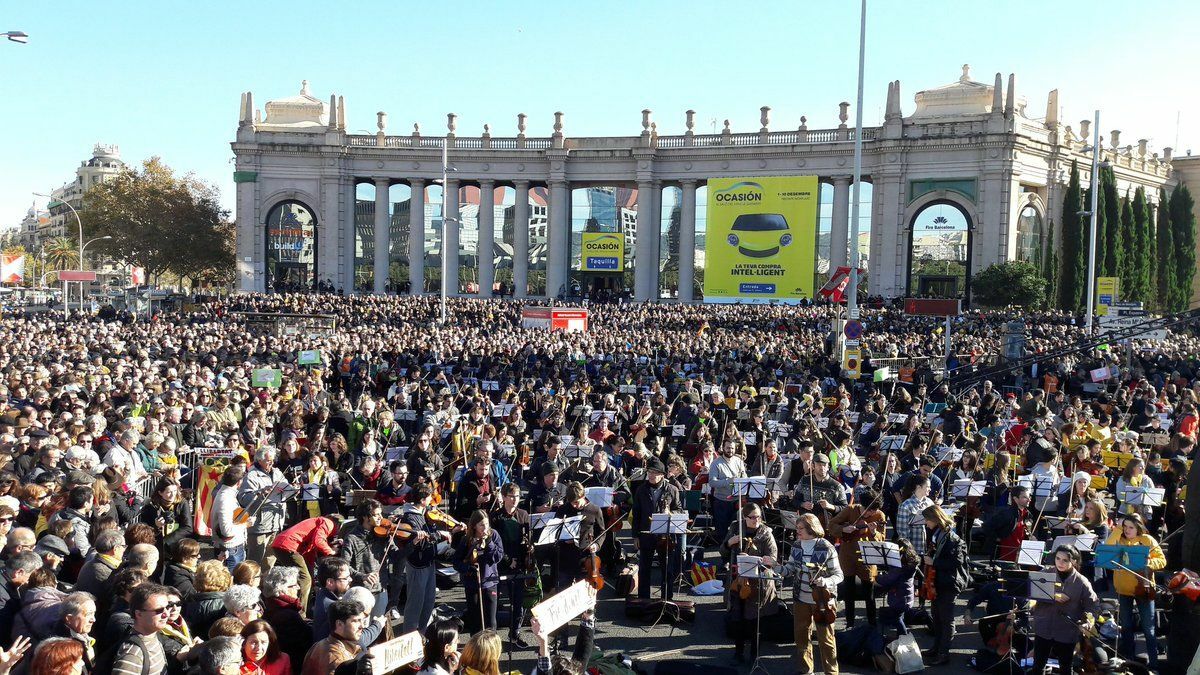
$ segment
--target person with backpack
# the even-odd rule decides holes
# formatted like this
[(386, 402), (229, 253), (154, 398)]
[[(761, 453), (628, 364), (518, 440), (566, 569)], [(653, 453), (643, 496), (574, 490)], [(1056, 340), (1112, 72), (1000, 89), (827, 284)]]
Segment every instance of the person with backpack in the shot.
[(117, 645), (112, 656), (111, 670), (106, 670), (101, 662), (98, 672), (111, 672), (117, 675), (157, 675), (166, 672), (166, 656), (157, 634), (166, 626), (169, 613), (170, 592), (159, 584), (143, 583), (133, 591), (130, 601), (130, 606), (133, 616), (133, 625)]
[(965, 543), (955, 532), (953, 520), (936, 504), (926, 508), (922, 513), (929, 533), (928, 544), (924, 558), (927, 574), (935, 574), (933, 584), (934, 596), (931, 600), (935, 640), (930, 652), (932, 656), (928, 665), (943, 665), (949, 662), (949, 651), (954, 635), (954, 606), (957, 596), (970, 585), (970, 576), (966, 567), (968, 556)]

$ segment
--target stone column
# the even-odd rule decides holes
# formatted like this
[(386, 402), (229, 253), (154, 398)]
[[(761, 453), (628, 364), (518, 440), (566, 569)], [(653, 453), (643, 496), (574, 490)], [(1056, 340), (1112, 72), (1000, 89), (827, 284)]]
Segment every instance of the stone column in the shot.
[(408, 249), (410, 294), (421, 295), (424, 290), (424, 272), (425, 206), (425, 191), (426, 187), (424, 179), (413, 179), (409, 181), (411, 190), (409, 214), (409, 227)]
[(830, 270), (831, 274), (838, 266), (847, 266), (848, 256), (848, 245), (850, 198), (850, 190), (851, 178), (846, 176), (835, 176), (833, 180), (833, 194), (830, 245)]
[(258, 216), (255, 206), (255, 182), (241, 182), (236, 184), (237, 204), (237, 238), (236, 242), (237, 250), (238, 287), (241, 292), (262, 292), (265, 288), (266, 249), (261, 257), (256, 252), (264, 235), (263, 230), (259, 229)]
[(375, 178), (374, 248), (373, 267), (373, 293), (378, 294), (385, 294), (388, 283), (390, 269), (390, 201), (389, 196), (390, 180), (386, 178)]
[(637, 183), (637, 228), (635, 236), (634, 277), (634, 299), (640, 302), (652, 299), (652, 285), (656, 277), (655, 273), (654, 249), (652, 235), (654, 219), (653, 214), (654, 207), (653, 184), (649, 181)]
[(493, 297), (494, 267), (494, 236), (495, 232), (494, 215), (494, 197), (495, 183), (491, 180), (480, 180), (480, 190), (479, 209), (477, 221), (478, 225), (477, 255), (478, 265), (479, 297)]
[(547, 239), (546, 297), (555, 298), (562, 291), (567, 279), (567, 253), (570, 231), (569, 225), (570, 195), (569, 185), (566, 181), (556, 180), (550, 183), (550, 198)]
[(678, 297), (681, 302), (692, 302), (694, 298), (693, 288), (694, 275), (695, 233), (696, 203), (696, 181), (689, 180), (682, 183), (682, 195), (679, 246), (679, 292)]
[(445, 230), (442, 252), (445, 257), (445, 278), (442, 282), (446, 284), (448, 296), (459, 296), (460, 288), (459, 284), (460, 217), (459, 191), (460, 185), (458, 180), (450, 178), (444, 188), (444, 205), (443, 221)]
[(513, 231), (513, 274), (514, 296), (520, 298), (527, 297), (528, 287), (529, 250), (529, 181), (515, 181), (515, 197)]
[(653, 302), (661, 299), (661, 282), (660, 278), (661, 264), (662, 224), (661, 220), (662, 212), (662, 183), (656, 180), (652, 185), (652, 191), (651, 246), (652, 250), (651, 255), (652, 265), (651, 269), (650, 298)]

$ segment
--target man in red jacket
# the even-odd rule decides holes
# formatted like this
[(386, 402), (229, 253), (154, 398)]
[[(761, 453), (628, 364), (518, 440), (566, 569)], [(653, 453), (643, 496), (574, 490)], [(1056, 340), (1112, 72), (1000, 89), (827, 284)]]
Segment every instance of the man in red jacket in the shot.
[(282, 531), (275, 537), (270, 546), (277, 559), (276, 564), (292, 566), (299, 569), (300, 594), (299, 599), (302, 611), (306, 612), (312, 584), (310, 569), (318, 557), (337, 555), (335, 544), (329, 539), (338, 530), (339, 520), (336, 516), (325, 515), (304, 520)]

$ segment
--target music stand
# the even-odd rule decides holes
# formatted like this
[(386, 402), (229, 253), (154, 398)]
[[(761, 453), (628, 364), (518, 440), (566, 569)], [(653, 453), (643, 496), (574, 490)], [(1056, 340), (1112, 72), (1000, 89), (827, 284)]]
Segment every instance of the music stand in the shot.
[(1017, 565), (1024, 565), (1035, 566), (1040, 568), (1046, 551), (1046, 542), (1042, 541), (1024, 540), (1021, 544), (1016, 561)]
[(1044, 601), (1053, 601), (1056, 593), (1056, 589), (1061, 585), (1058, 581), (1056, 572), (1031, 572), (1029, 576), (1029, 598), (1033, 600)]
[(749, 499), (765, 499), (767, 492), (767, 480), (765, 476), (753, 476), (755, 477), (737, 478), (732, 479), (734, 489), (732, 494)]
[(1115, 544), (1100, 544), (1095, 547), (1096, 558), (1095, 566), (1111, 570), (1115, 570), (1124, 568), (1143, 569), (1147, 566), (1150, 550), (1148, 546), (1123, 546)]
[(952, 496), (958, 499), (964, 499), (968, 497), (983, 497), (986, 492), (987, 485), (986, 481), (973, 481), (969, 479), (962, 479), (953, 481), (952, 486)]
[(878, 542), (860, 541), (859, 546), (864, 564), (868, 565), (892, 567), (902, 567), (899, 546), (892, 542)]
[(1093, 552), (1097, 541), (1097, 535), (1090, 533), (1089, 534), (1073, 535), (1064, 535), (1058, 536), (1053, 540), (1052, 548), (1056, 549), (1061, 546), (1066, 545), (1071, 545), (1081, 552)]
[(888, 452), (897, 452), (902, 451), (907, 440), (907, 436), (901, 435), (895, 435), (891, 436), (885, 436), (880, 439), (880, 450)]
[(1142, 506), (1153, 507), (1162, 506), (1165, 495), (1165, 488), (1145, 488), (1140, 490), (1136, 490), (1127, 488), (1125, 492), (1126, 498), (1126, 504), (1132, 506)]
[[(684, 513), (677, 514), (651, 514), (649, 533), (654, 535), (665, 536), (667, 545), (660, 590), (660, 597), (657, 603), (659, 607), (659, 615), (651, 627), (658, 624), (664, 617), (669, 606), (674, 611), (673, 616), (677, 619), (681, 616), (680, 607), (671, 599), (669, 591), (671, 571), (677, 536), (687, 537), (688, 514)], [(652, 613), (655, 602), (649, 604)]]

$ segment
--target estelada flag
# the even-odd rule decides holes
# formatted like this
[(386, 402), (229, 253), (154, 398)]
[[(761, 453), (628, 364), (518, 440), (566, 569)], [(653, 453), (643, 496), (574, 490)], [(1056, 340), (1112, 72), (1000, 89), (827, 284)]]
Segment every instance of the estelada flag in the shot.
[(205, 460), (196, 470), (196, 484), (195, 491), (197, 503), (194, 512), (194, 530), (198, 536), (207, 537), (212, 535), (212, 521), (211, 514), (215, 491), (220, 484), (220, 479), (228, 463), (227, 458), (214, 458)]
[[(839, 266), (834, 270), (829, 279), (818, 291), (818, 295), (833, 302), (842, 302), (844, 299), (845, 290), (848, 285), (849, 279), (850, 268), (846, 266)], [(864, 275), (864, 270), (860, 268), (858, 271), (859, 278), (862, 279)]]
[(717, 566), (712, 563), (697, 562), (693, 564), (691, 571), (691, 578), (693, 586), (715, 579), (717, 572)]
[(0, 282), (11, 284), (19, 284), (24, 281), (25, 263), (25, 258), (24, 254), (4, 254), (0, 260)]

